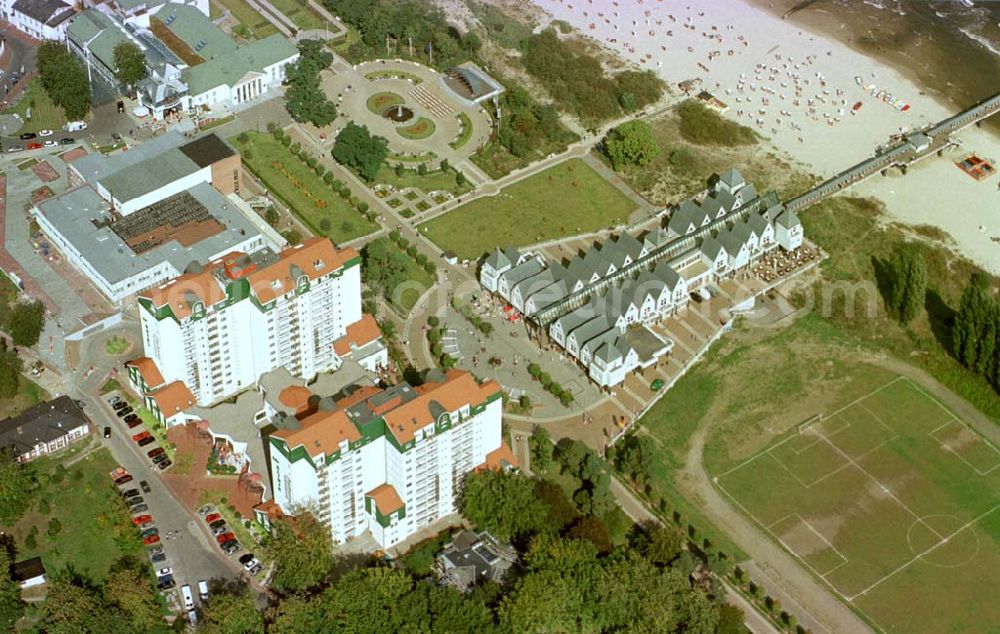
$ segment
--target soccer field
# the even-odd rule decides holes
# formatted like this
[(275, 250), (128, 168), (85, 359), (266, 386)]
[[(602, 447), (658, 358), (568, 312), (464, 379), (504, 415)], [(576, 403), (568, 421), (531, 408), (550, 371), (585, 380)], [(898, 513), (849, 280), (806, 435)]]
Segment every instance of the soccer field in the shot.
[(718, 485), (731, 500), (881, 631), (917, 632), (1000, 632), (1000, 601), (996, 600), (1000, 572), (1000, 451), (909, 380), (898, 378), (837, 410), (803, 423), (790, 435), (716, 478)]

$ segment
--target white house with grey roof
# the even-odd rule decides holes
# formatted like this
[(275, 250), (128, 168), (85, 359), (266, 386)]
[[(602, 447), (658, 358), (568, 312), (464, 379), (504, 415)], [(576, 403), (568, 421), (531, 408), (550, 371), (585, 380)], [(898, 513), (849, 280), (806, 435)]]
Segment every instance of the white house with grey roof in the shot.
[(705, 198), (684, 201), (670, 216), (666, 224), (638, 237), (624, 234), (597, 245), (564, 262), (544, 263), (537, 256), (525, 262), (517, 251), (503, 253), (504, 262), (523, 262), (495, 276), (493, 263), (499, 262), (499, 251), (480, 272), (481, 283), (523, 313), (579, 362), (597, 384), (606, 387), (620, 382), (632, 369), (647, 367), (672, 349), (673, 342), (663, 339), (645, 326), (673, 315), (687, 307), (691, 293), (708, 284), (725, 279), (754, 264), (765, 253), (779, 247), (790, 252), (802, 246), (802, 224), (793, 212), (785, 208), (771, 191), (760, 197), (736, 169), (726, 170)]
[(496, 248), (494, 252), (486, 257), (480, 268), (480, 280), (483, 286), (491, 292), (496, 292), (500, 275), (508, 271), (515, 266), (523, 263), (532, 256), (527, 253), (522, 254), (512, 247)]
[(18, 30), (36, 39), (45, 40), (64, 40), (71, 19), (77, 12), (72, 3), (61, 0), (1, 0), (0, 5), (5, 19)]

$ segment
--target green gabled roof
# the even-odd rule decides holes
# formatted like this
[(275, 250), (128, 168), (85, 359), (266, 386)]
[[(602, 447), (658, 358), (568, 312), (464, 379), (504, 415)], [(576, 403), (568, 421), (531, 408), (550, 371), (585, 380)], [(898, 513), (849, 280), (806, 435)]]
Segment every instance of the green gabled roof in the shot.
[(189, 89), (189, 94), (196, 96), (223, 85), (232, 87), (249, 72), (262, 72), (265, 67), (278, 63), (298, 54), (298, 49), (292, 41), (279, 34), (275, 34), (239, 48), (230, 54), (215, 58), (192, 68), (184, 69), (183, 78)]
[(211, 20), (195, 7), (176, 3), (170, 3), (157, 12), (153, 17), (159, 21), (178, 38), (182, 41), (195, 53), (202, 58), (208, 60), (235, 52), (238, 48), (235, 42), (219, 29)]
[(110, 19), (103, 13), (95, 9), (89, 9), (82, 12), (74, 18), (69, 27), (68, 32), (68, 36), (74, 40), (83, 43), (89, 40), (108, 27), (112, 26)]

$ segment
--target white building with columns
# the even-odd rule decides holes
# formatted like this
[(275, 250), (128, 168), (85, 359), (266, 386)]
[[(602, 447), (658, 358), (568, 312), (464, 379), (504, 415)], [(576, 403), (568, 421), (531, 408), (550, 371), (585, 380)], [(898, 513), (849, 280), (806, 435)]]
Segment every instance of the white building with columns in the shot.
[(269, 437), (273, 499), (286, 514), (309, 508), (330, 528), (332, 538), (339, 544), (368, 531), (383, 548), (391, 547), (438, 519), (457, 512), (457, 501), (465, 475), (478, 468), (503, 468), (514, 464), (513, 456), (501, 439), (502, 395), (500, 386), (492, 380), (479, 384), (470, 373), (454, 370), (446, 374), (432, 370), (424, 384), (416, 387), (403, 383), (384, 390), (371, 386), (345, 390), (340, 397), (313, 398), (301, 387), (288, 388), (289, 394), (282, 393), (281, 401), (290, 405), (294, 413), (278, 412), (272, 421), (277, 428)]

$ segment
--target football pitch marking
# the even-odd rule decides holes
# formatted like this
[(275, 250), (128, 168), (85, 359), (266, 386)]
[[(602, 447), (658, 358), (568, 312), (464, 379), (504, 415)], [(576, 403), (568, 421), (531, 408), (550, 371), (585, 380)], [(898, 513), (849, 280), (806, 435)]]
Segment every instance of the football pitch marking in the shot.
[[(896, 431), (865, 405), (865, 401), (898, 382), (904, 381), (923, 397), (931, 401), (946, 414), (947, 419), (931, 431), (925, 432), (939, 447), (955, 456), (982, 478), (1000, 467), (1000, 450), (989, 440), (967, 425), (933, 396), (905, 377), (900, 376), (826, 415), (815, 415), (797, 426), (797, 432), (764, 449), (712, 479), (728, 499), (817, 577), (838, 596), (862, 613), (877, 630), (884, 632), (884, 628), (854, 603), (855, 599), (862, 597), (918, 561), (939, 568), (955, 568), (966, 564), (941, 564), (925, 558), (1000, 508), (999, 503), (950, 532), (943, 534), (931, 526), (926, 520), (937, 515), (921, 516), (908, 507), (892, 490), (857, 462), (900, 436)], [(850, 563), (849, 559), (795, 510), (770, 524), (766, 524), (752, 512), (722, 484), (721, 479), (768, 455), (804, 488), (808, 489), (852, 466), (876, 485), (878, 489), (914, 519), (905, 540), (913, 556), (860, 591), (850, 595), (844, 593), (826, 578), (833, 572)], [(856, 406), (892, 434), (874, 446), (853, 458), (830, 440), (833, 436), (851, 427), (850, 421), (832, 430), (819, 430), (822, 424)], [(845, 462), (808, 484), (772, 452), (793, 440), (801, 439), (804, 434), (811, 434), (814, 439), (802, 446), (790, 446), (785, 449), (797, 456), (822, 443), (828, 444)], [(772, 529), (790, 518), (796, 518), (842, 560), (826, 571), (819, 571), (799, 552), (793, 548)], [(978, 468), (947, 443), (938, 438), (937, 434), (955, 423), (974, 434), (977, 442), (985, 442), (997, 455), (997, 462), (988, 468)], [(937, 542), (918, 552), (910, 541), (910, 530), (919, 523), (937, 537)], [(975, 557), (981, 549), (980, 537), (976, 534), (976, 550), (970, 557)], [(849, 413), (842, 418), (849, 418)]]

